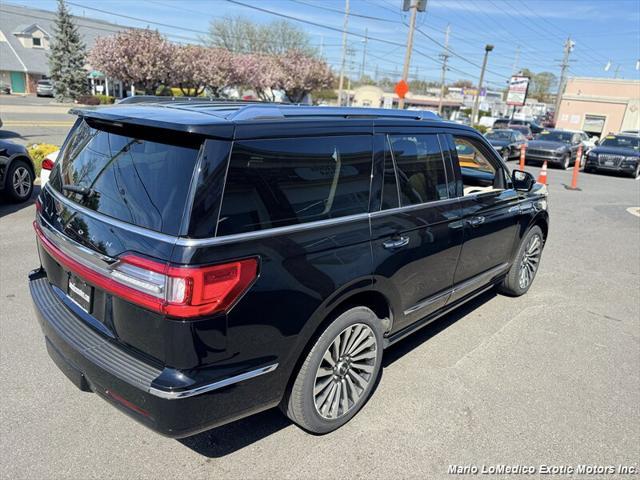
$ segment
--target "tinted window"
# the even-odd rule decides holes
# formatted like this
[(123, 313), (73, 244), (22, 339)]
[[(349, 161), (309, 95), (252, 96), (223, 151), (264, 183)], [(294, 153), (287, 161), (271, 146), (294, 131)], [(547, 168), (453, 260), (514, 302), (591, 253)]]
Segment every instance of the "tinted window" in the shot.
[(227, 235), (338, 217), (367, 212), (372, 162), (372, 136), (337, 136), (331, 137), (241, 141), (234, 144), (227, 179), (218, 227), (217, 235)]
[(554, 141), (559, 142), (570, 143), (573, 136), (572, 132), (560, 131), (544, 131), (540, 133), (539, 139), (546, 141)]
[(633, 137), (629, 136), (614, 136), (610, 135), (605, 137), (605, 138), (600, 144), (604, 146), (623, 148), (632, 149), (637, 151), (640, 150), (640, 138)]
[(447, 181), (443, 159), (438, 140), (436, 135), (411, 135), (407, 136), (390, 136), (390, 140), (395, 162), (399, 188), (401, 206), (413, 205), (441, 199), (448, 198), (447, 189)]
[(60, 169), (55, 169), (50, 182), (53, 187), (71, 200), (87, 208), (135, 225), (170, 234), (178, 234), (186, 204), (189, 187), (198, 155), (198, 146), (188, 147), (120, 135), (93, 128), (83, 121), (72, 133), (61, 155)]
[(487, 138), (491, 140), (509, 140), (512, 135), (513, 137), (513, 133), (509, 131), (503, 130), (498, 130), (486, 134), (486, 138)]
[(382, 209), (399, 208), (399, 201), (396, 176), (392, 157), (388, 145), (385, 147), (385, 153), (384, 170), (383, 174), (384, 178), (383, 182), (382, 203)]

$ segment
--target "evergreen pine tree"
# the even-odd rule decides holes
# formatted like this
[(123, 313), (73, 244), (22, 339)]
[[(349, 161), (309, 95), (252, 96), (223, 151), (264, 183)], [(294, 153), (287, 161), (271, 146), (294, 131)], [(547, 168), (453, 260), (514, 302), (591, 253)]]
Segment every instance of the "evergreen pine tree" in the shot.
[(60, 101), (67, 99), (75, 99), (79, 96), (87, 93), (88, 89), (87, 80), (87, 72), (84, 68), (86, 61), (86, 47), (64, 1), (58, 0), (58, 8), (49, 57), (50, 76), (53, 80), (56, 99)]

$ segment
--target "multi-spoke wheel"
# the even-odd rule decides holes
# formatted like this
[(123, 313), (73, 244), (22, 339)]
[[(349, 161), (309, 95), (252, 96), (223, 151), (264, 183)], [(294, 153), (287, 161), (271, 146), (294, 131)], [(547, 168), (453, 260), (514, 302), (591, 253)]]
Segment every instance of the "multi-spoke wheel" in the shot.
[(507, 275), (500, 286), (500, 289), (503, 293), (514, 296), (518, 296), (524, 294), (530, 287), (535, 277), (540, 263), (542, 251), (544, 244), (544, 237), (541, 229), (536, 225), (529, 230), (524, 237), (514, 261)]
[(344, 329), (335, 339), (326, 351), (316, 372), (314, 387), (314, 398), (316, 410), (321, 417), (328, 419), (334, 419), (346, 414), (357, 404), (359, 399), (371, 381), (378, 353), (375, 335), (372, 329), (364, 324), (355, 324)]
[(542, 249), (542, 239), (540, 235), (536, 234), (529, 238), (520, 265), (519, 284), (520, 288), (525, 289), (531, 284), (538, 266)]
[(308, 354), (283, 404), (286, 414), (297, 424), (314, 433), (326, 433), (339, 427), (353, 417), (364, 404), (369, 396), (379, 373), (382, 355), (382, 341), (381, 322), (371, 310), (365, 307), (355, 307), (345, 312), (334, 320), (320, 336)]
[(9, 169), (6, 182), (6, 190), (8, 194), (14, 201), (21, 202), (29, 199), (33, 190), (33, 176), (29, 166), (24, 162), (20, 160), (14, 162)]

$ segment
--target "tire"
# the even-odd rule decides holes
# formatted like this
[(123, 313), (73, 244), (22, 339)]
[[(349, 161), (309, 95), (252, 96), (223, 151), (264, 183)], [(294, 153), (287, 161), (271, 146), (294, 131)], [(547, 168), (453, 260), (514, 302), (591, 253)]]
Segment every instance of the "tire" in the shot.
[(569, 168), (571, 160), (571, 156), (570, 154), (566, 154), (562, 161), (561, 168), (563, 168), (565, 170)]
[(12, 163), (7, 173), (5, 187), (5, 191), (10, 200), (14, 202), (25, 202), (30, 198), (33, 191), (33, 183), (34, 181), (33, 174), (29, 165), (25, 162), (21, 160), (15, 160)]
[(640, 160), (637, 165), (635, 171), (630, 174), (631, 178), (635, 178), (633, 179), (640, 177)]
[(508, 149), (504, 149), (501, 151), (501, 155), (504, 162), (506, 162), (509, 160), (510, 156), (510, 150)]
[(592, 173), (596, 170), (594, 170), (592, 168), (585, 165), (584, 169), (582, 170), (586, 173)]
[[(520, 296), (526, 293), (532, 284), (538, 269), (544, 244), (544, 237), (541, 228), (536, 225), (529, 230), (524, 237), (521, 243), (513, 263), (507, 275), (499, 287), (501, 293), (511, 296)], [(528, 270), (528, 274), (522, 273), (524, 268)], [(522, 282), (523, 274), (527, 282)]]
[(324, 330), (307, 355), (288, 393), (283, 400), (281, 408), (292, 421), (307, 431), (318, 434), (324, 434), (337, 429), (353, 418), (366, 402), (375, 386), (380, 371), (383, 349), (383, 333), (381, 321), (371, 310), (365, 307), (355, 307), (341, 314)]

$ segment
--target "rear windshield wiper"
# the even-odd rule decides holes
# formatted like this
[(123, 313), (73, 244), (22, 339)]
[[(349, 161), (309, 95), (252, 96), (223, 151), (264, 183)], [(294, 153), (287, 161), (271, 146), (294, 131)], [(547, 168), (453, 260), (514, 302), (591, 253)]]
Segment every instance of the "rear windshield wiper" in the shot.
[(99, 193), (93, 189), (81, 186), (66, 184), (62, 186), (63, 190), (78, 194), (82, 196), (91, 197), (98, 195)]

